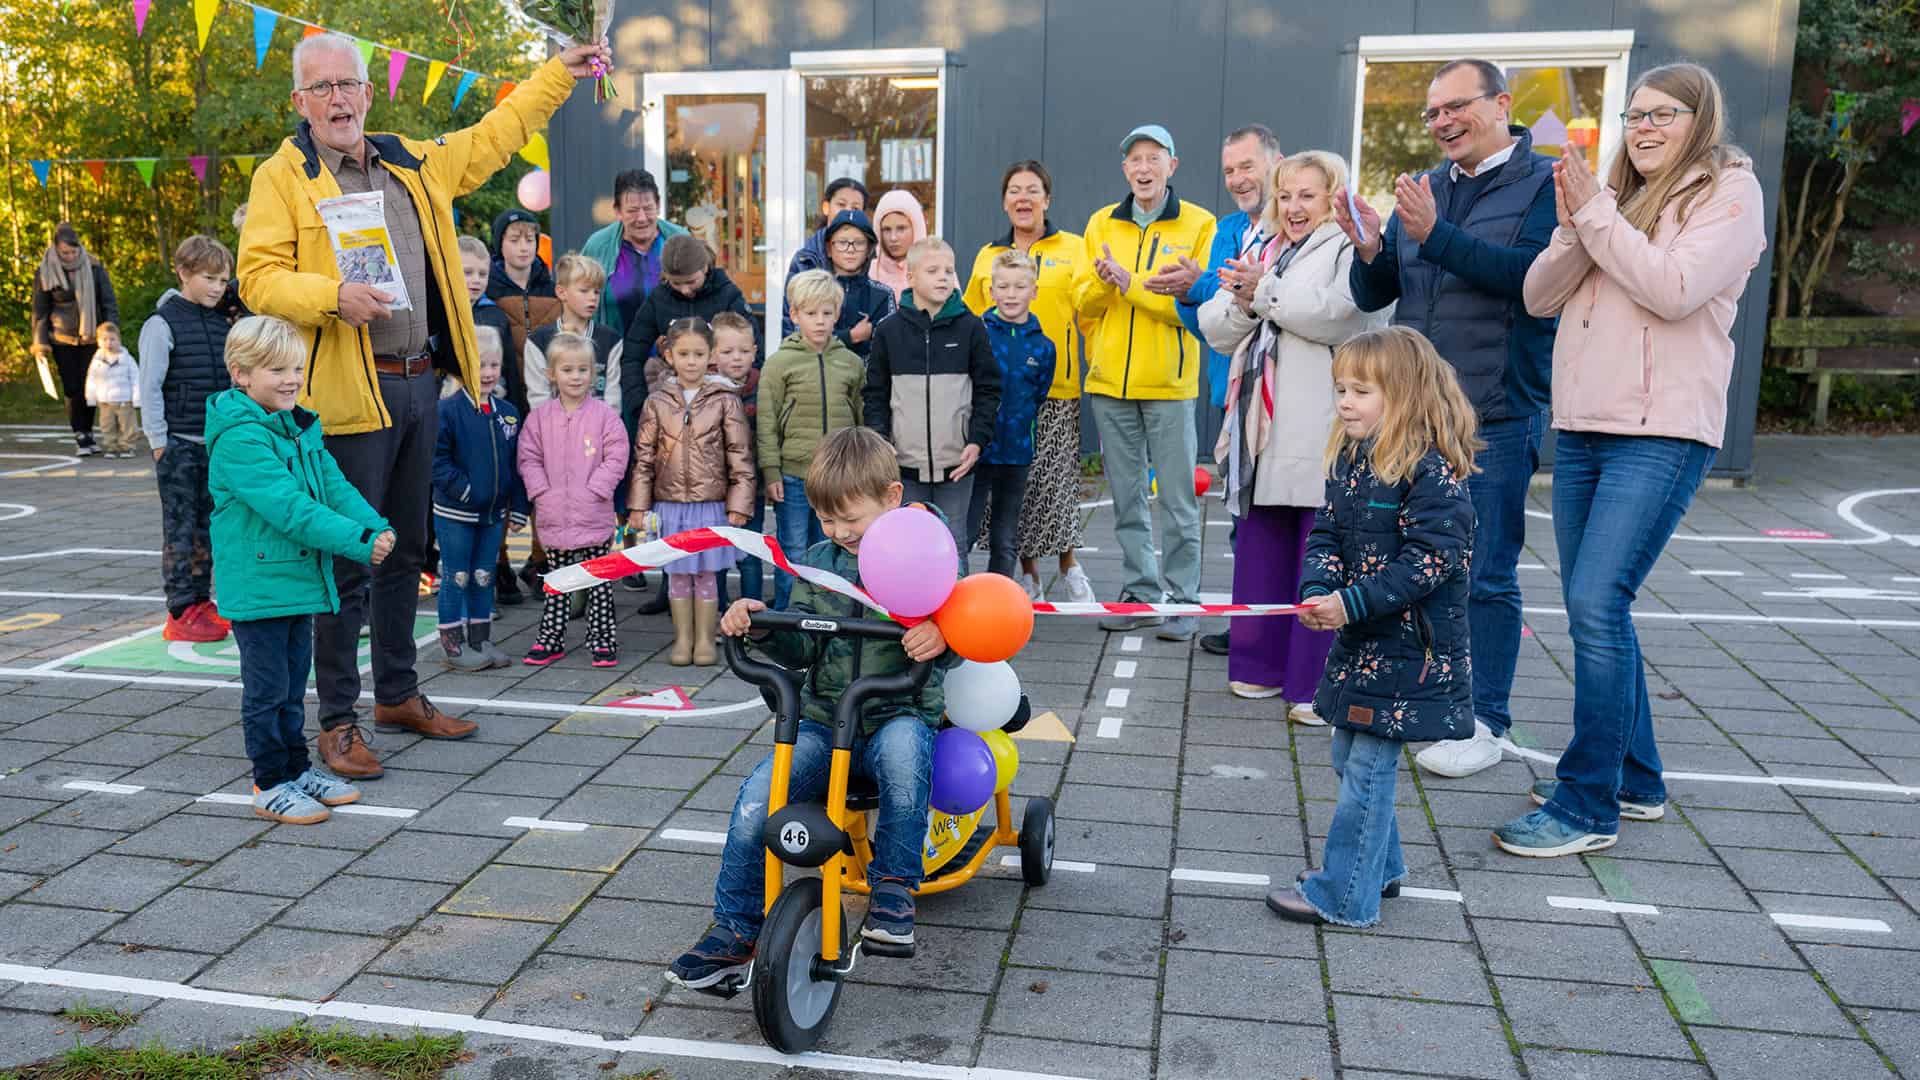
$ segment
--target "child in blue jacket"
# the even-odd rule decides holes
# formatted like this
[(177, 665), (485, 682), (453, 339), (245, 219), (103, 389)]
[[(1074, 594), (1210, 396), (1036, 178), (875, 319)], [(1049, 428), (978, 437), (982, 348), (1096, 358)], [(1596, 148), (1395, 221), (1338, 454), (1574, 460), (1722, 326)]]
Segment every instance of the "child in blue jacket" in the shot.
[(992, 263), (990, 293), (995, 305), (982, 318), (1000, 371), (1001, 391), (993, 438), (976, 467), (965, 532), (971, 546), (978, 546), (984, 523), (989, 554), (988, 572), (1016, 576), (1016, 528), (1022, 511), (1028, 471), (1035, 456), (1034, 430), (1039, 408), (1046, 399), (1053, 379), (1056, 361), (1054, 346), (1030, 308), (1037, 291), (1037, 267), (1026, 254), (1012, 248), (999, 254)]
[(433, 521), (440, 554), (438, 608), (438, 627), (446, 664), (459, 671), (473, 671), (510, 665), (510, 658), (491, 641), (496, 562), (506, 531), (519, 532), (526, 524), (526, 499), (515, 461), (520, 415), (499, 391), (505, 343), (494, 327), (476, 326), (480, 383), (470, 389), (449, 378), (438, 408), (438, 431), (433, 464)]

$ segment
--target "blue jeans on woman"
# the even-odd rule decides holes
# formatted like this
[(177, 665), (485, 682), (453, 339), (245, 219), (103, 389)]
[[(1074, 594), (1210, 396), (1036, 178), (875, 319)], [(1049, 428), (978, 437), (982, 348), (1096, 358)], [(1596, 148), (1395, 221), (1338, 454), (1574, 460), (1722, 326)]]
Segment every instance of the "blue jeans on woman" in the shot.
[[(915, 888), (923, 877), (922, 845), (927, 831), (934, 731), (917, 715), (903, 714), (885, 721), (873, 735), (857, 738), (852, 747), (852, 776), (873, 778), (880, 793), (868, 872), (869, 884), (890, 878)], [(714, 919), (720, 926), (750, 941), (757, 938), (765, 911), (764, 844), (761, 834), (768, 814), (773, 758), (769, 753), (742, 784), (733, 809), (715, 888)], [(789, 789), (789, 802), (824, 800), (828, 784), (833, 736), (830, 727), (802, 720), (794, 747)]]
[[(776, 537), (791, 563), (798, 565), (808, 547), (825, 539), (825, 535), (806, 498), (803, 479), (786, 475), (782, 475), (783, 500), (776, 505)], [(775, 569), (774, 610), (786, 610), (794, 579), (789, 573)]]
[(1397, 770), (1404, 743), (1338, 727), (1332, 732), (1332, 765), (1340, 781), (1338, 800), (1323, 847), (1322, 866), (1299, 887), (1303, 896), (1330, 923), (1365, 928), (1379, 922), (1381, 890), (1405, 878), (1406, 872), (1394, 804)]
[(1574, 734), (1557, 765), (1558, 790), (1544, 810), (1567, 825), (1604, 836), (1618, 833), (1620, 799), (1657, 806), (1667, 797), (1652, 722), (1644, 669), (1631, 612), (1637, 592), (1673, 534), (1713, 461), (1715, 449), (1692, 440), (1561, 431), (1557, 436), (1554, 467), (1553, 514), (1566, 605), (1574, 647)]
[(241, 708), (244, 746), (252, 765), (253, 782), (261, 792), (297, 778), (311, 765), (304, 733), (304, 698), (312, 665), (314, 645), (312, 615), (304, 615), (252, 620), (233, 620), (232, 630), (240, 655), (242, 687)]
[(504, 520), (491, 524), (462, 522), (436, 514), (432, 520), (440, 554), (440, 578), (437, 610), (439, 627), (453, 627), (469, 622), (489, 622), (493, 616), (495, 568), (507, 524)]

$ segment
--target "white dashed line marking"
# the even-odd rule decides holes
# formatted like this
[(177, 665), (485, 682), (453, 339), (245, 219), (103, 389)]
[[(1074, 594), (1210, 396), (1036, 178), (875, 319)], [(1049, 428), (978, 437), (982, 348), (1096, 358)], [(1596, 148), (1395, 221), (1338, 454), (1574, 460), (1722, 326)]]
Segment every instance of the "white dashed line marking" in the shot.
[(66, 789), (124, 795), (134, 794), (146, 790), (142, 786), (86, 780), (74, 780), (61, 785)]
[(727, 836), (722, 832), (716, 832), (671, 828), (662, 830), (655, 835), (661, 840), (684, 842), (719, 846), (726, 842)]
[(1126, 688), (1111, 688), (1108, 692), (1106, 700), (1106, 708), (1122, 709), (1126, 707), (1130, 696), (1130, 691)]
[(1791, 579), (1806, 580), (1847, 580), (1847, 575), (1842, 574), (1826, 573), (1796, 572), (1789, 575)]
[(1117, 739), (1120, 735), (1124, 721), (1121, 717), (1106, 716), (1100, 719), (1097, 731), (1097, 737), (1107, 739)]
[(1135, 677), (1137, 669), (1137, 662), (1132, 660), (1116, 661), (1114, 672), (1115, 678), (1128, 679)]
[(1520, 563), (1516, 565), (1516, 570), (1543, 571), (1548, 569), (1545, 564), (1530, 562)]
[(1579, 897), (1549, 896), (1546, 899), (1549, 906), (1562, 909), (1585, 910), (1626, 914), (1659, 915), (1659, 909), (1651, 905)]
[[(1097, 872), (1097, 864), (1092, 863), (1055, 859), (1052, 864), (1052, 869), (1056, 871), (1064, 871), (1089, 874)], [(1019, 855), (1004, 855), (1000, 860), (1000, 865), (1007, 867), (1019, 867), (1022, 863)]]
[(1789, 927), (1854, 931), (1873, 933), (1892, 933), (1891, 927), (1883, 921), (1876, 919), (1785, 913), (1770, 913), (1771, 920), (1779, 925)]
[(1705, 577), (1739, 577), (1744, 576), (1744, 571), (1730, 570), (1697, 569), (1690, 571), (1691, 575)]
[(1121, 652), (1140, 652), (1142, 647), (1142, 638), (1138, 636), (1130, 635), (1123, 638), (1121, 644)]
[(0, 591), (0, 598), (25, 599), (83, 600), (131, 602), (164, 603), (166, 597), (157, 595), (122, 594), (112, 593), (85, 593), (18, 591)]
[(502, 821), (503, 826), (510, 828), (521, 828), (531, 830), (563, 832), (584, 832), (590, 827), (587, 823), (566, 821), (557, 821), (521, 816), (513, 816)]
[(1920, 583), (1920, 576), (1895, 576), (1891, 579), (1897, 583)]
[(1190, 881), (1219, 884), (1265, 886), (1270, 885), (1270, 876), (1265, 874), (1241, 873), (1181, 868), (1176, 868), (1171, 873), (1172, 880)]
[[(334, 813), (353, 815), (396, 818), (413, 818), (419, 811), (412, 809), (364, 805), (355, 803), (328, 808)], [(253, 797), (245, 794), (224, 792), (215, 792), (196, 797), (195, 802), (251, 806)]]
[(1462, 893), (1452, 890), (1434, 889), (1402, 885), (1401, 897), (1408, 898), (1457, 903), (1463, 903), (1464, 899)]

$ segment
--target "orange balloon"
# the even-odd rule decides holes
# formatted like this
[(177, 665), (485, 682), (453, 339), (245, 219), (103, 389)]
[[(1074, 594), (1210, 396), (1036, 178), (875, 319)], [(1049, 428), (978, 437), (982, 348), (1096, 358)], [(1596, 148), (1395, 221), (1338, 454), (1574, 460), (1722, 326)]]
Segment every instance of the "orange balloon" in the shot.
[(966, 659), (981, 663), (993, 663), (1009, 659), (1022, 649), (1033, 633), (1034, 613), (1031, 600), (1019, 583), (1001, 574), (981, 572), (967, 576), (958, 582), (946, 601), (931, 617), (952, 650)]

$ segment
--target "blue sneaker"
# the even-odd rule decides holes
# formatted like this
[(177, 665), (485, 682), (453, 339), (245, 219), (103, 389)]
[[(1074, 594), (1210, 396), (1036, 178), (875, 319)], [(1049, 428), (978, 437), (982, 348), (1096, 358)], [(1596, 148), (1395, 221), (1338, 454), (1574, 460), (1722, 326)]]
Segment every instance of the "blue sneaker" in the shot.
[(675, 960), (670, 967), (667, 977), (670, 982), (691, 990), (715, 992), (718, 985), (731, 978), (744, 980), (754, 955), (755, 942), (738, 936), (716, 924), (712, 926), (698, 944)]
[(311, 798), (325, 806), (332, 807), (354, 803), (360, 799), (360, 793), (357, 787), (334, 775), (316, 768), (310, 768), (290, 783)]
[(867, 940), (899, 945), (912, 945), (914, 941), (915, 902), (910, 890), (904, 883), (887, 878), (872, 887), (869, 910), (860, 935)]
[(1543, 858), (1595, 852), (1614, 846), (1618, 836), (1588, 832), (1567, 824), (1543, 810), (1536, 810), (1505, 824), (1493, 832), (1494, 843), (1502, 850), (1518, 856)]
[(254, 794), (252, 802), (254, 815), (284, 824), (307, 825), (323, 822), (330, 817), (330, 811), (324, 806), (296, 786), (295, 782), (286, 782)]
[[(1665, 804), (1638, 800), (1622, 795), (1617, 798), (1620, 818), (1637, 821), (1657, 821), (1663, 819), (1665, 812)], [(1530, 796), (1536, 805), (1544, 806), (1552, 800), (1557, 790), (1558, 779), (1550, 778), (1536, 781), (1531, 787)]]

